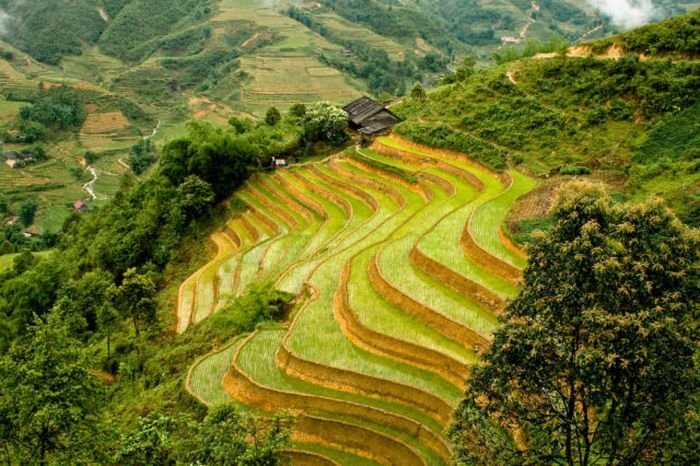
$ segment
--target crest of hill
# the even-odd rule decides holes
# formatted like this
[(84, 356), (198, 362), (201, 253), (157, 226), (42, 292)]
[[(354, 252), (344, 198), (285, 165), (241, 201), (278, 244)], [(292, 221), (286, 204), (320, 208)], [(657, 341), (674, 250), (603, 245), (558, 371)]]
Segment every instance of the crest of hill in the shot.
[(624, 52), (642, 54), (648, 57), (670, 55), (698, 58), (700, 57), (700, 9), (691, 13), (644, 26), (622, 34), (598, 40), (589, 44), (593, 53), (600, 53), (616, 45), (622, 47)]

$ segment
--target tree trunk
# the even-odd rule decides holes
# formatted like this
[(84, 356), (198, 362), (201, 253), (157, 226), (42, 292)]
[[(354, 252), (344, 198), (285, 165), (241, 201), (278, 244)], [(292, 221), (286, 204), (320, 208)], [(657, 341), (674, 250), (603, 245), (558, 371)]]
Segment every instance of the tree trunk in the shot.
[(107, 360), (110, 361), (111, 357), (111, 351), (110, 345), (111, 331), (109, 327), (108, 326), (107, 333), (107, 350), (108, 354), (107, 356)]
[(9, 442), (4, 442), (4, 446), (7, 464), (7, 466), (12, 466), (11, 455), (10, 449), (9, 446)]
[(134, 314), (133, 319), (134, 328), (135, 330), (135, 334), (137, 337), (140, 336), (138, 324), (138, 320), (136, 316)]

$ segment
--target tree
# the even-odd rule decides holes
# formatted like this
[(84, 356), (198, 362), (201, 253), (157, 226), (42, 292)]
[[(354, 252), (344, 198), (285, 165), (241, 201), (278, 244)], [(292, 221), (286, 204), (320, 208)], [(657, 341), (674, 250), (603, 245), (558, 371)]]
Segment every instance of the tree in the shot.
[(266, 114), (265, 119), (266, 124), (270, 126), (274, 126), (278, 124), (281, 119), (281, 114), (279, 110), (275, 107), (271, 107), (267, 110)]
[(135, 268), (130, 268), (125, 273), (121, 285), (119, 286), (112, 285), (107, 291), (110, 303), (126, 317), (131, 319), (133, 324), (136, 336), (140, 335), (140, 321), (151, 322), (155, 320), (156, 312), (156, 303), (154, 298), (156, 291), (155, 283), (146, 275), (138, 274)]
[(19, 216), (22, 223), (26, 228), (33, 224), (35, 214), (38, 208), (38, 202), (33, 198), (29, 198), (20, 204)]
[(174, 443), (172, 434), (176, 427), (176, 423), (172, 418), (159, 414), (155, 414), (148, 417), (140, 419), (137, 427), (132, 431), (125, 434), (122, 438), (116, 457), (118, 464), (133, 465), (164, 465), (175, 464), (171, 454)]
[(212, 408), (207, 416), (198, 428), (196, 433), (187, 444), (186, 460), (190, 464), (214, 464), (224, 466), (251, 465), (267, 465), (271, 466), (280, 464), (281, 458), (281, 449), (289, 445), (289, 423), (285, 417), (277, 416), (269, 423), (265, 423), (241, 412), (233, 405), (227, 404)]
[(53, 459), (64, 464), (76, 463), (76, 458), (90, 453), (90, 439), (97, 426), (99, 409), (103, 391), (99, 381), (92, 373), (84, 351), (79, 341), (70, 335), (69, 328), (59, 313), (53, 311), (43, 320), (36, 318), (25, 339), (14, 343), (8, 354), (0, 362), (0, 426), (0, 434), (7, 447), (4, 452), (14, 458), (7, 458), (9, 463), (26, 464), (46, 464)]
[(449, 74), (442, 79), (442, 84), (451, 84), (456, 82), (460, 82), (464, 81), (473, 75), (476, 62), (475, 58), (471, 56), (466, 56), (463, 60), (460, 65), (456, 68), (454, 73)]
[(7, 199), (4, 195), (0, 194), (0, 216), (3, 216), (9, 213), (9, 203)]
[(92, 165), (97, 161), (98, 157), (98, 155), (94, 152), (90, 151), (86, 151), (84, 155), (85, 163), (88, 165)]
[(678, 438), (698, 438), (698, 391), (700, 379), (697, 363), (697, 317), (700, 280), (697, 263), (700, 240), (697, 233), (682, 225), (658, 199), (638, 205), (614, 204), (610, 198), (577, 186), (578, 192), (565, 196), (553, 213), (556, 222), (551, 232), (533, 244), (521, 294), (507, 308), (503, 325), (495, 334), (493, 342), (481, 365), (472, 371), (465, 401), (460, 406), (450, 433), (458, 459), (466, 464), (652, 464), (667, 463), (699, 464), (698, 452), (690, 448), (678, 456)]
[(289, 114), (297, 120), (299, 120), (305, 116), (307, 109), (306, 105), (302, 103), (299, 103), (292, 105), (289, 110)]
[(339, 145), (346, 141), (348, 137), (346, 131), (348, 119), (347, 113), (342, 109), (327, 102), (319, 102), (312, 105), (308, 108), (302, 121), (303, 131), (303, 139), (307, 141), (326, 141), (334, 145)]
[(427, 98), (427, 94), (425, 90), (421, 84), (420, 83), (416, 83), (410, 92), (410, 97), (417, 100), (424, 100)]
[(190, 220), (195, 219), (206, 213), (213, 203), (215, 199), (215, 195), (210, 184), (204, 181), (196, 175), (189, 175), (177, 189), (178, 197), (178, 204), (186, 219)]
[(142, 139), (131, 148), (131, 153), (128, 160), (130, 167), (134, 173), (134, 174), (139, 175), (146, 171), (156, 160), (157, 158), (154, 147), (150, 139)]
[(97, 320), (99, 328), (106, 332), (107, 342), (107, 367), (111, 367), (111, 336), (114, 329), (119, 324), (119, 316), (115, 309), (108, 303), (105, 303), (99, 310), (97, 314)]

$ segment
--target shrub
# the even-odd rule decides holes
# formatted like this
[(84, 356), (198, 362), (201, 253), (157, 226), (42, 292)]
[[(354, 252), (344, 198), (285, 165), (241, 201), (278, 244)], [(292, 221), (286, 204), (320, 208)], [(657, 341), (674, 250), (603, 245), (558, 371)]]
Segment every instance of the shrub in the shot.
[(560, 168), (559, 173), (563, 175), (587, 175), (591, 173), (591, 170), (587, 167), (583, 166), (571, 165), (565, 165)]

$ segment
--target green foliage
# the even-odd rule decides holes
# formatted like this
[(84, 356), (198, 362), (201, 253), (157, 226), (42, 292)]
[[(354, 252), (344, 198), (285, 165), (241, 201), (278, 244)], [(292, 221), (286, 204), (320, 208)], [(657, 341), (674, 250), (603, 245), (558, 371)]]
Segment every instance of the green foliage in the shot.
[(289, 114), (293, 117), (298, 120), (304, 117), (306, 113), (307, 109), (306, 105), (305, 105), (301, 103), (297, 103), (297, 104), (292, 105), (289, 110)]
[(128, 62), (139, 62), (161, 46), (163, 37), (171, 33), (177, 24), (191, 24), (201, 19), (209, 9), (208, 1), (186, 0), (131, 0), (120, 8), (111, 21), (109, 26), (100, 37), (99, 44), (103, 51)]
[(61, 0), (23, 1), (0, 0), (0, 7), (11, 16), (6, 25), (8, 36), (16, 47), (30, 54), (34, 59), (56, 66), (65, 55), (80, 55), (84, 44), (94, 44), (106, 26), (95, 7), (95, 2), (91, 0), (76, 0), (68, 2)]
[[(311, 14), (295, 6), (290, 6), (287, 12), (289, 16), (322, 35), (326, 39), (343, 47), (346, 52), (342, 54), (328, 53), (321, 53), (320, 60), (330, 66), (367, 81), (369, 89), (376, 95), (386, 93), (391, 96), (405, 94), (406, 82), (422, 79), (421, 73), (432, 73), (445, 70), (448, 60), (442, 55), (432, 51), (419, 58), (412, 56), (405, 57), (401, 60), (393, 60), (386, 51), (372, 46), (363, 41), (339, 36), (314, 19)], [(372, 6), (373, 2), (364, 2), (364, 5), (355, 5), (354, 8)], [(333, 8), (344, 8), (346, 7), (333, 2)], [(395, 33), (397, 29), (391, 29), (391, 34)]]
[(26, 147), (19, 151), (18, 155), (18, 159), (13, 168), (23, 168), (36, 163), (42, 162), (48, 159), (48, 157), (42, 144), (37, 144), (30, 147)]
[(171, 464), (175, 461), (171, 458), (174, 442), (172, 435), (177, 423), (171, 418), (158, 413), (140, 419), (137, 428), (123, 435), (115, 458), (118, 463), (132, 466), (141, 465), (160, 465)]
[(0, 360), (0, 436), (5, 446), (6, 462), (17, 464), (76, 464), (77, 460), (100, 463), (101, 449), (96, 447), (99, 413), (102, 400), (102, 389), (99, 382), (92, 372), (84, 350), (80, 342), (71, 336), (69, 325), (61, 314), (52, 311), (44, 321), (36, 317), (25, 339), (14, 344), (9, 353)]
[(334, 11), (339, 15), (351, 21), (366, 25), (377, 34), (395, 38), (401, 41), (414, 41), (416, 37), (421, 37), (434, 44), (438, 44), (444, 41), (444, 34), (439, 23), (416, 9), (401, 7), (397, 4), (389, 6), (374, 0), (324, 0), (319, 2)]
[(26, 228), (33, 224), (35, 214), (38, 208), (38, 203), (35, 198), (30, 198), (22, 202), (20, 206), (19, 212), (19, 216), (22, 223)]
[(441, 84), (450, 84), (463, 81), (473, 75), (476, 62), (475, 58), (471, 56), (468, 56), (463, 59), (462, 63), (458, 66), (454, 72), (447, 75), (442, 80)]
[(65, 85), (40, 90), (32, 106), (24, 107), (20, 108), (20, 118), (23, 120), (36, 122), (53, 129), (78, 131), (81, 128), (87, 116), (82, 95), (79, 91)]
[(142, 322), (151, 323), (155, 320), (156, 314), (156, 300), (155, 302), (156, 287), (153, 281), (149, 276), (137, 273), (136, 268), (130, 268), (124, 274), (121, 284), (117, 286), (113, 284), (106, 291), (106, 295), (111, 305), (125, 317), (130, 319), (133, 323), (136, 336), (140, 334), (140, 325)]
[(191, 221), (204, 216), (209, 210), (213, 204), (215, 199), (215, 195), (210, 184), (202, 180), (195, 175), (190, 175), (177, 187), (177, 195), (180, 210), (186, 218), (186, 221)]
[(47, 138), (48, 134), (44, 125), (38, 122), (30, 120), (25, 120), (21, 119), (15, 132), (3, 131), (2, 138), (6, 143), (28, 143), (30, 144)]
[[(504, 324), (495, 334), (494, 340), (482, 363), (470, 376), (466, 400), (461, 404), (451, 431), (458, 459), (466, 464), (553, 464), (588, 465), (603, 461), (607, 464), (665, 463), (689, 451), (678, 452), (676, 439), (698, 434), (697, 396), (700, 385), (694, 324), (699, 293), (698, 235), (684, 227), (658, 199), (638, 205), (618, 204), (581, 184), (564, 195), (554, 212), (555, 226), (529, 247), (530, 262), (525, 272), (523, 290), (506, 311)], [(517, 449), (513, 440), (515, 430), (529, 449)], [(697, 463), (697, 451), (675, 464)]]
[(616, 43), (620, 43), (626, 51), (653, 56), (671, 54), (695, 57), (700, 56), (700, 11), (695, 11), (688, 14), (668, 19), (664, 21), (644, 26), (614, 37), (596, 41), (592, 44), (594, 52), (603, 52)]
[(157, 156), (155, 152), (155, 149), (150, 139), (141, 139), (138, 143), (132, 146), (130, 155), (128, 161), (130, 167), (134, 173), (134, 174), (139, 175), (143, 173), (157, 160)]
[(691, 107), (663, 121), (650, 132), (649, 136), (634, 154), (633, 158), (634, 162), (642, 164), (649, 164), (666, 158), (670, 160), (680, 160), (684, 159), (691, 160), (698, 157), (694, 153), (694, 149), (700, 146), (700, 102)]
[(213, 464), (225, 466), (253, 465), (280, 465), (282, 460), (281, 450), (290, 445), (290, 431), (287, 419), (277, 416), (269, 423), (262, 421), (242, 412), (233, 405), (227, 404), (212, 408), (194, 435), (187, 444), (187, 460), (192, 464)]
[(348, 139), (347, 131), (348, 117), (344, 110), (327, 102), (318, 102), (308, 107), (302, 121), (303, 132), (302, 136), (305, 141), (326, 141), (334, 145), (340, 145)]
[(200, 85), (200, 90), (205, 90), (206, 87), (216, 84), (217, 80), (231, 73), (240, 66), (237, 60), (239, 55), (236, 50), (226, 49), (213, 49), (189, 56), (178, 58), (172, 58), (162, 59), (160, 62), (164, 68), (177, 71), (177, 82), (181, 87), (190, 88), (196, 85)]
[(421, 83), (416, 83), (410, 92), (410, 97), (414, 99), (420, 100), (424, 100), (427, 98), (427, 94)]
[(274, 126), (278, 124), (281, 119), (281, 114), (279, 110), (275, 107), (271, 107), (266, 111), (265, 122), (270, 126)]
[(584, 166), (572, 165), (566, 165), (559, 168), (559, 173), (563, 175), (587, 175), (591, 173), (590, 168)]
[(248, 167), (261, 152), (262, 148), (251, 143), (245, 136), (237, 137), (211, 125), (199, 122), (189, 122), (188, 127), (189, 133), (188, 137), (175, 140), (165, 146), (162, 153), (161, 172), (174, 184), (179, 184), (188, 176), (194, 174), (211, 185), (216, 195), (217, 200), (221, 200), (246, 180), (248, 176)]
[(535, 40), (527, 40), (524, 44), (516, 46), (508, 46), (501, 49), (497, 52), (493, 52), (493, 59), (498, 64), (508, 63), (526, 57), (531, 57), (539, 53), (548, 53), (553, 52), (566, 53), (568, 50), (569, 43), (565, 38), (555, 35), (546, 41), (542, 42)]
[(86, 151), (84, 155), (85, 163), (88, 165), (92, 165), (97, 161), (98, 157), (98, 155), (94, 152), (90, 151)]
[[(405, 100), (391, 109), (406, 121), (395, 127), (395, 131), (419, 142), (448, 148), (445, 140), (456, 132), (463, 133), (482, 142), (486, 147), (464, 145), (466, 153), (494, 167), (486, 158), (498, 153), (497, 161), (507, 155), (509, 160), (542, 174), (570, 165), (615, 171), (629, 181), (628, 186), (632, 191), (662, 193), (685, 221), (693, 221), (694, 194), (691, 160), (695, 129), (696, 111), (692, 109), (700, 94), (698, 62), (657, 60), (641, 61), (632, 57), (610, 60), (587, 58), (556, 57), (543, 60), (523, 60), (508, 68), (500, 67), (476, 72), (465, 80), (433, 90), (425, 102)], [(662, 165), (656, 152), (665, 154), (677, 171), (675, 176), (669, 164)], [(516, 69), (517, 84), (512, 83), (504, 74)], [(636, 166), (642, 159), (658, 161), (643, 167)], [(654, 137), (644, 137), (651, 130)]]
[(240, 297), (232, 299), (216, 314), (212, 317), (213, 323), (209, 319), (202, 324), (209, 329), (223, 327), (234, 333), (240, 333), (253, 330), (258, 323), (269, 321), (277, 321), (282, 319), (290, 309), (290, 304), (294, 296), (292, 294), (277, 290), (272, 283), (251, 283)]

